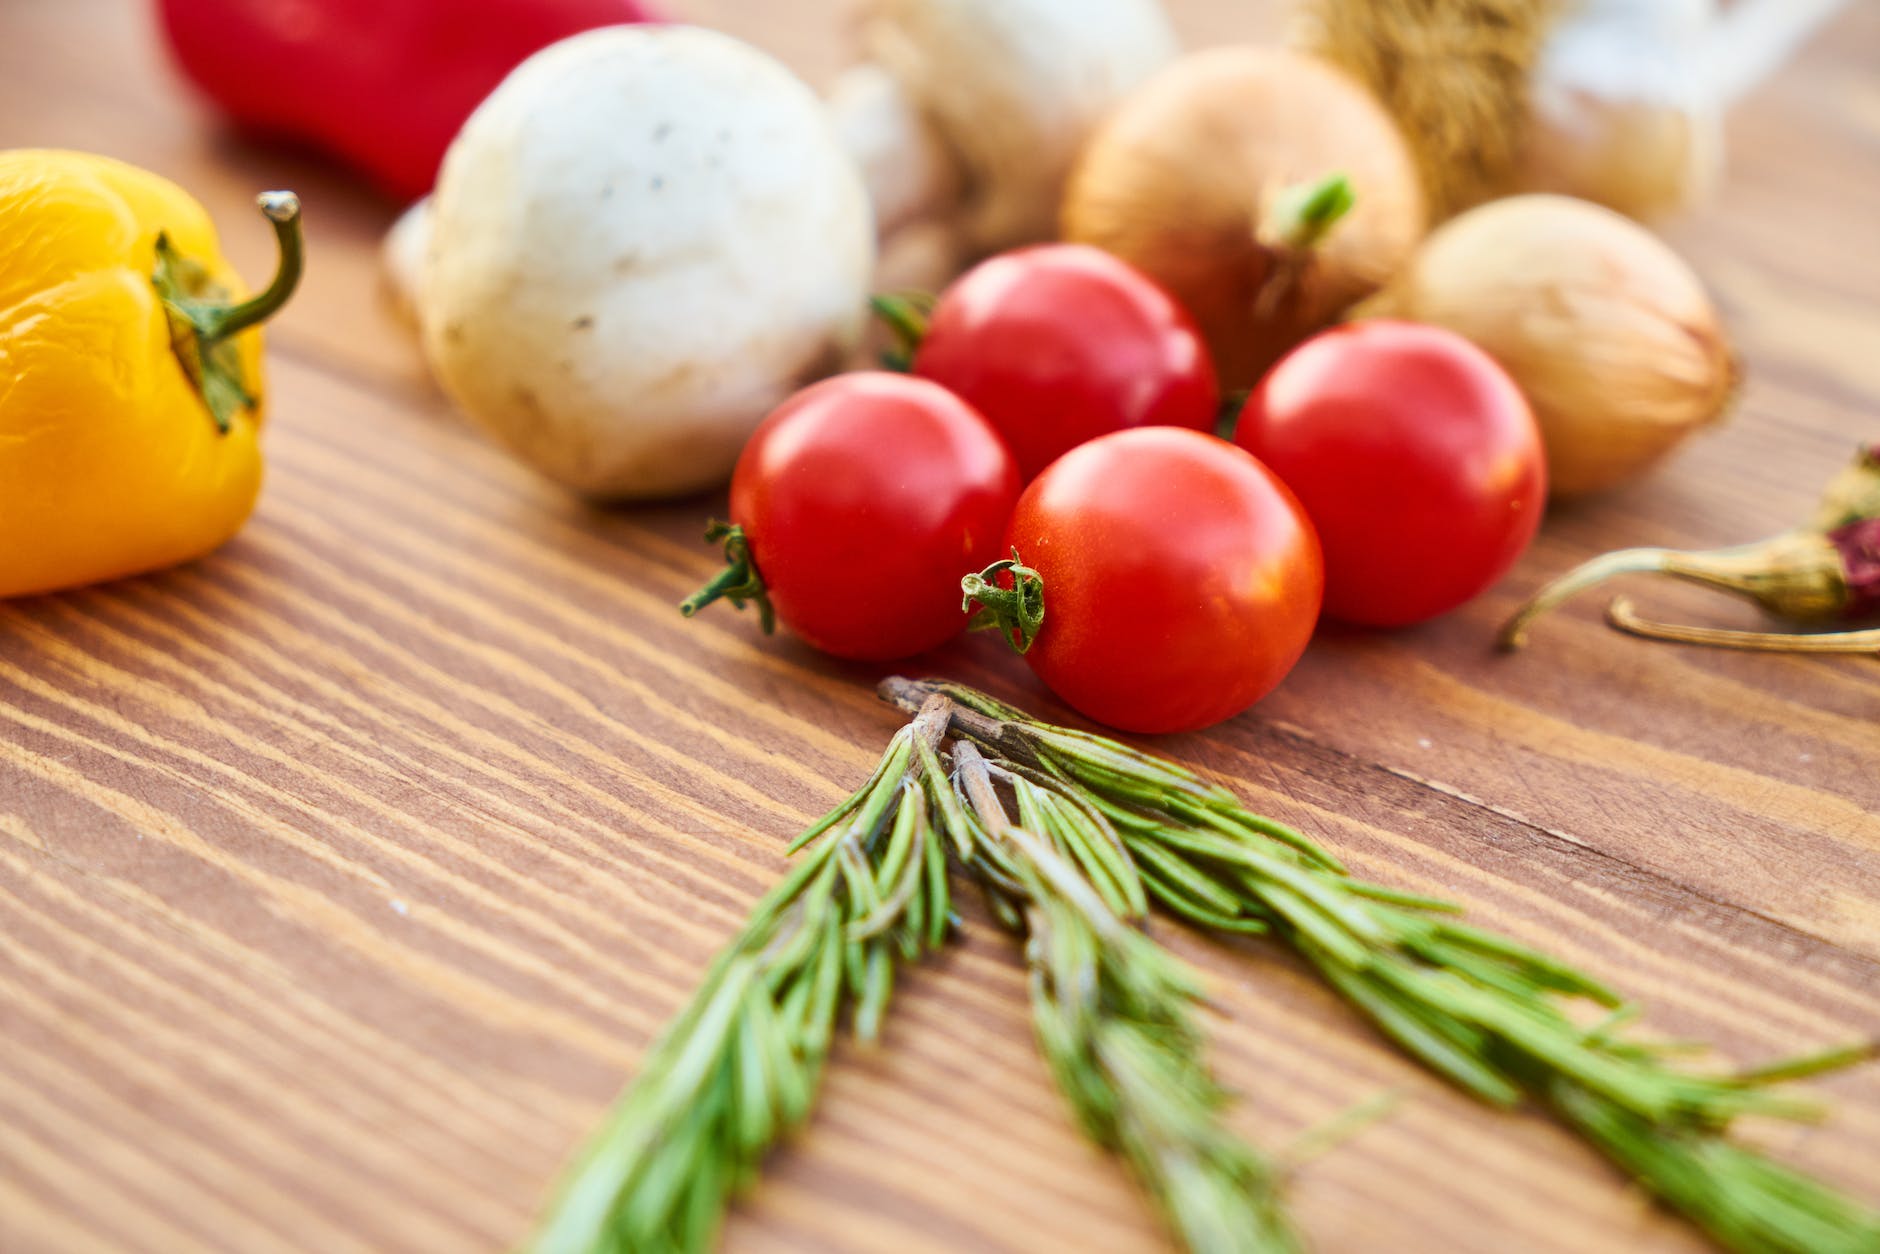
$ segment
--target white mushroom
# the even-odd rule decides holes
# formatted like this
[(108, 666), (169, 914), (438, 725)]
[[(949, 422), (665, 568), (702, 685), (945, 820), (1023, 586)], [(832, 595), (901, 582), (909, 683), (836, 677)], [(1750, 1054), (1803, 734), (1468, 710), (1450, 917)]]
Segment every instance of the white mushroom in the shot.
[[(837, 77), (827, 101), (840, 140), (861, 169), (884, 241), (912, 223), (927, 240), (942, 226), (954, 233), (965, 256), (1054, 237), (1061, 193), (1075, 154), (1096, 122), (1141, 81), (1175, 57), (1178, 42), (1158, 0), (865, 0), (860, 26), (864, 60)], [(385, 269), (394, 304), (409, 306), (416, 277), (407, 259), (420, 250), (428, 213), (422, 200), (405, 215), (387, 242)]]
[(425, 196), (409, 205), (387, 233), (381, 247), (380, 270), (383, 291), (393, 313), (405, 324), (415, 327), (418, 319), (417, 294), (421, 282), (430, 240), (430, 196)]
[(623, 498), (679, 495), (723, 482), (752, 426), (803, 380), (825, 368), (860, 334), (875, 235), (865, 189), (816, 95), (774, 59), (726, 36), (687, 26), (631, 26), (593, 30), (543, 50), (512, 73), (468, 121), (446, 157), (435, 195), (416, 305), (427, 355), (443, 387), (464, 411), (545, 474), (593, 497)]
[(867, 0), (860, 29), (866, 64), (850, 71), (831, 94), (831, 105), (863, 168), (884, 231), (911, 219), (957, 216), (971, 251), (986, 252), (1053, 237), (1064, 185), (1077, 152), (1095, 123), (1132, 88), (1175, 57), (1179, 45), (1157, 0)]
[(950, 212), (960, 196), (960, 164), (900, 81), (880, 64), (862, 63), (841, 73), (828, 95), (827, 104), (840, 141), (858, 165), (871, 196), (878, 232), (887, 237), (912, 221), (929, 220)]

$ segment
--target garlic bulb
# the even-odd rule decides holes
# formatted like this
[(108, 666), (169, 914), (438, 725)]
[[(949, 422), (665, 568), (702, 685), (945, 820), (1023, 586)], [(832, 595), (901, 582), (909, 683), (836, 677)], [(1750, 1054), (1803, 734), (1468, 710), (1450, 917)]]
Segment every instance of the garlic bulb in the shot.
[(1593, 200), (1641, 219), (1695, 204), (1715, 185), (1722, 162), (1722, 114), (1733, 101), (1777, 68), (1815, 27), (1846, 0), (1739, 0), (1723, 9), (1713, 0), (1428, 0), (1414, 7), (1363, 0), (1303, 0), (1298, 36), (1303, 44), (1357, 74), (1384, 100), (1416, 149), (1427, 195), (1439, 219), (1496, 196), (1522, 191), (1555, 191)]
[(1501, 363), (1525, 393), (1542, 430), (1552, 494), (1560, 499), (1608, 489), (1638, 476), (1696, 429), (1722, 416), (1737, 382), (1735, 360), (1707, 291), (1686, 264), (1653, 234), (1609, 209), (1566, 197), (1531, 193), (1492, 202), (1454, 218), (1432, 234), (1388, 287), (1359, 310), (1362, 316), (1389, 316), (1443, 326), (1471, 340)]
[(1658, 216), (1698, 201), (1715, 184), (1722, 160), (1721, 110), (1708, 86), (1705, 39), (1716, 17), (1714, 0), (1581, 0), (1561, 17), (1544, 46), (1530, 85), (1528, 130), (1514, 181), (1519, 187), (1582, 196), (1638, 218)]

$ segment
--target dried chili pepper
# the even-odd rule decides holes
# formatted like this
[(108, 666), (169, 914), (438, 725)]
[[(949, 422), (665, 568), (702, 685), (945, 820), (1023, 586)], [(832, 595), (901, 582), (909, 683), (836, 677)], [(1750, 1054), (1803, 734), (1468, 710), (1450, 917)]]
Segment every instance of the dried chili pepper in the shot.
[[(1864, 447), (1850, 465), (1831, 481), (1809, 521), (1760, 542), (1706, 551), (1639, 548), (1616, 551), (1590, 560), (1548, 583), (1507, 622), (1500, 637), (1503, 648), (1520, 648), (1532, 619), (1588, 588), (1621, 573), (1659, 573), (1745, 596), (1775, 617), (1810, 627), (1880, 618), (1880, 442)], [(1819, 632), (1755, 632), (1661, 623), (1638, 616), (1627, 597), (1614, 600), (1607, 618), (1618, 629), (1650, 638), (1731, 648), (1791, 652), (1880, 653), (1880, 628)]]

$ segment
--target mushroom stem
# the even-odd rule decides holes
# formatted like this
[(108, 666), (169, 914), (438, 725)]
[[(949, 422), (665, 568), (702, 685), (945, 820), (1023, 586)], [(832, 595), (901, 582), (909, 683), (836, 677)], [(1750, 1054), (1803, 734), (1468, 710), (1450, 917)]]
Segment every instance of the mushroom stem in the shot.
[(414, 329), (418, 321), (419, 289), (431, 235), (431, 197), (427, 194), (411, 204), (398, 218), (385, 237), (381, 254), (381, 271), (384, 291), (393, 313)]
[(878, 64), (864, 63), (842, 72), (829, 92), (825, 103), (839, 141), (861, 171), (875, 212), (877, 236), (885, 239), (906, 223), (941, 214), (959, 198), (961, 175), (958, 162), (916, 100), (906, 90), (899, 79)]

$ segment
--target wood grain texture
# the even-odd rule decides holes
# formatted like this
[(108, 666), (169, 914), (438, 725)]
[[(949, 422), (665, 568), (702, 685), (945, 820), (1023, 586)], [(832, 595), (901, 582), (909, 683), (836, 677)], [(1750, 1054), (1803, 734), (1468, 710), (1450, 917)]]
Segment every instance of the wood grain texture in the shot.
[[(779, 875), (783, 840), (860, 780), (896, 722), (869, 694), (876, 672), (834, 664), (728, 613), (684, 623), (671, 607), (713, 567), (696, 529), (719, 500), (603, 513), (547, 489), (458, 423), (377, 301), (374, 245), (393, 213), (314, 162), (250, 146), (218, 132), (159, 61), (144, 8), (114, 0), (11, 0), (0, 6), (0, 142), (104, 150), (176, 177), (207, 201), (245, 273), (265, 271), (269, 244), (245, 205), (259, 186), (294, 185), (306, 200), (313, 268), (272, 340), (270, 482), (255, 522), (216, 557), (160, 575), (0, 609), (0, 1249), (473, 1250), (514, 1242), (552, 1179), (751, 902)], [(1328, 632), (1273, 698), (1224, 727), (1157, 746), (1229, 779), (1256, 805), (1320, 834), (1365, 876), (1473, 902), (1477, 919), (1574, 959), (1649, 1002), (1653, 1027), (1712, 1040), (1743, 1061), (1880, 1032), (1880, 676), (1873, 662), (1686, 652), (1607, 635), (1590, 602), (1543, 624), (1526, 655), (1491, 654), (1491, 628), (1521, 595), (1581, 556), (1626, 543), (1709, 545), (1763, 535), (1797, 515), (1857, 441), (1880, 431), (1880, 7), (1858, 4), (1732, 119), (1732, 171), (1714, 207), (1669, 231), (1718, 291), (1751, 371), (1736, 418), (1643, 485), (1557, 514), (1505, 585), (1449, 619), (1395, 635)], [(1167, 1245), (1133, 1186), (1070, 1126), (1030, 1044), (1019, 963), (1008, 941), (975, 917), (953, 952), (908, 977), (879, 1050), (839, 1049), (818, 1116), (735, 1213), (724, 1247), (737, 1251), (1155, 1251)], [(1549, 1122), (1479, 1109), (1408, 1065), (1293, 963), (1261, 944), (1221, 947), (1166, 926), (1160, 933), (1212, 977), (1216, 1055), (1248, 1133), (1270, 1147), (1381, 1088), (1407, 1093), (1401, 1113), (1298, 1172), (1293, 1196), (1304, 1227), (1321, 1251), (1696, 1250), (1700, 1243)], [(1880, 1203), (1880, 1069), (1822, 1083), (1837, 1112), (1821, 1127), (1747, 1129), (1783, 1155)], [(678, 9), (768, 45), (816, 79), (843, 59), (841, 4), (697, 0)], [(920, 664), (1052, 711), (1020, 669), (982, 641)], [(1274, 13), (1215, 0), (1171, 4), (1193, 43), (1270, 33)], [(1655, 609), (1731, 619), (1699, 593), (1641, 589)]]

